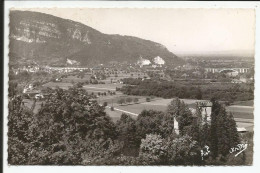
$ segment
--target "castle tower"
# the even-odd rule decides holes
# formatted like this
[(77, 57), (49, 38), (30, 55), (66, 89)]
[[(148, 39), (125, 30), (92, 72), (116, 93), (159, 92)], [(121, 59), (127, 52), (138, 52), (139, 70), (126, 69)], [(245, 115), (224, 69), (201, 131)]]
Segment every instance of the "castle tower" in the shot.
[(197, 102), (200, 109), (201, 109), (202, 121), (203, 122), (206, 118), (207, 122), (211, 122), (211, 117), (212, 107), (212, 103), (210, 102)]

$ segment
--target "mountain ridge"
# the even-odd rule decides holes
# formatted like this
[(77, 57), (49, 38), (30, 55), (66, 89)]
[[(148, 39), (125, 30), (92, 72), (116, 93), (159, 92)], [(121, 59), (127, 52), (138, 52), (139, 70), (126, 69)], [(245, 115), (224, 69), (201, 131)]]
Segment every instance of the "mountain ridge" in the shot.
[(162, 44), (132, 36), (124, 36), (116, 34), (105, 34), (93, 28), (81, 23), (69, 19), (65, 19), (48, 14), (37, 12), (13, 10), (10, 13), (10, 52), (9, 56), (11, 61), (19, 59), (26, 60), (33, 60), (40, 64), (52, 65), (59, 64), (66, 65), (67, 59), (78, 61), (82, 66), (93, 66), (101, 63), (104, 64), (114, 61), (122, 62), (126, 61), (129, 63), (136, 63), (140, 57), (151, 60), (158, 56), (163, 59), (167, 63), (176, 66), (184, 62), (183, 60), (171, 52), (164, 46)]

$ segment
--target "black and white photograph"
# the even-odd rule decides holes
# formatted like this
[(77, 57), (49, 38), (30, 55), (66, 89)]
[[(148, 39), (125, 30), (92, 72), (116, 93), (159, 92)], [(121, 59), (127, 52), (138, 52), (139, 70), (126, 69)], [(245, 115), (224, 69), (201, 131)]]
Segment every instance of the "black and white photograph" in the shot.
[(40, 8), (10, 8), (8, 12), (8, 50), (8, 80), (7, 151), (7, 165), (12, 166), (40, 165), (57, 166), (172, 166), (252, 166), (254, 161), (254, 116), (256, 11), (252, 8), (111, 8), (66, 8), (56, 7), (51, 8), (38, 6)]

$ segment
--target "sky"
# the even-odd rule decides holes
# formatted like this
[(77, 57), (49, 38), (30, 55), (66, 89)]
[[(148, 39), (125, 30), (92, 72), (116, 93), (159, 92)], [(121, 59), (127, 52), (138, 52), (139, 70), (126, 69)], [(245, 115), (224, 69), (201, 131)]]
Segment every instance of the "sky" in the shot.
[(134, 36), (164, 44), (170, 51), (177, 54), (218, 53), (228, 52), (234, 54), (254, 54), (255, 32), (255, 11), (252, 9), (158, 9), (139, 9), (129, 8), (121, 9), (113, 8), (109, 9), (101, 8), (97, 9), (83, 8), (40, 8), (38, 9), (28, 9), (31, 11), (36, 11), (54, 15), (62, 18), (69, 19), (80, 22), (106, 34), (117, 34)]

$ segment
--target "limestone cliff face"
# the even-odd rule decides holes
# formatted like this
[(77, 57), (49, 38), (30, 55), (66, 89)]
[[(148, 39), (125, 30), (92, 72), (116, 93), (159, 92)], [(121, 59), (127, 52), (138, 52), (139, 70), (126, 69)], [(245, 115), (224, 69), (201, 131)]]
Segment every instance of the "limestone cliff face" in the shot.
[(29, 20), (23, 19), (25, 20), (21, 20), (15, 28), (12, 28), (11, 32), (10, 37), (16, 40), (25, 42), (30, 43), (34, 42), (39, 43), (45, 43), (46, 41), (45, 37), (46, 38), (60, 38), (61, 33), (60, 32), (55, 24), (51, 23), (43, 22), (35, 20)]
[[(16, 23), (12, 23), (12, 24), (16, 25), (9, 30), (11, 31), (10, 38), (11, 38), (18, 41), (21, 41), (29, 43), (35, 42), (36, 43), (45, 43), (49, 40), (47, 39), (53, 38), (58, 40), (63, 36), (70, 37), (71, 39), (75, 39), (88, 44), (92, 44), (88, 34), (90, 32), (87, 30), (82, 30), (79, 25), (75, 24), (75, 25), (66, 29), (66, 32), (62, 33), (63, 32), (59, 30), (59, 26), (53, 22), (54, 23), (50, 23), (43, 20), (44, 21), (40, 21), (33, 19), (28, 19), (24, 18), (26, 19), (22, 19)], [(12, 15), (11, 20), (13, 16)]]
[(92, 28), (77, 22), (60, 18), (50, 15), (36, 12), (24, 11), (10, 11), (10, 59), (11, 61), (18, 58), (27, 59), (32, 59), (39, 63), (51, 65), (56, 64), (66, 64), (67, 59), (74, 60), (85, 66), (92, 66), (101, 63), (105, 64), (111, 61), (117, 61), (122, 62), (127, 61), (135, 64), (140, 56), (153, 62), (153, 59), (158, 56), (162, 58), (166, 62), (178, 65), (183, 62), (182, 60), (172, 53), (167, 50), (163, 45), (150, 41), (128, 36), (112, 35), (104, 34)]

